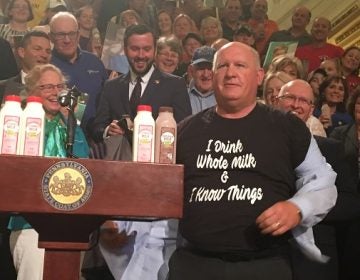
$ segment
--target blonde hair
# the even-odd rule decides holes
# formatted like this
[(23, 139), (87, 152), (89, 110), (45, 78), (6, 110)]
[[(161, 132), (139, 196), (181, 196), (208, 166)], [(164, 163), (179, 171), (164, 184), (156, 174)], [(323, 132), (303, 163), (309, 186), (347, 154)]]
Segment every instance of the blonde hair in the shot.
[(265, 104), (270, 105), (267, 98), (267, 94), (266, 91), (269, 83), (272, 79), (276, 78), (278, 79), (285, 84), (295, 79), (293, 79), (293, 78), (284, 72), (282, 71), (278, 71), (274, 73), (270, 73), (272, 72), (266, 74), (263, 84), (263, 98), (265, 102)]
[(43, 65), (36, 65), (28, 74), (25, 78), (25, 88), (28, 95), (30, 95), (34, 92), (37, 87), (38, 82), (41, 77), (45, 72), (50, 71), (57, 73), (61, 79), (63, 83), (66, 83), (66, 79), (63, 74), (59, 68), (51, 64), (45, 64)]

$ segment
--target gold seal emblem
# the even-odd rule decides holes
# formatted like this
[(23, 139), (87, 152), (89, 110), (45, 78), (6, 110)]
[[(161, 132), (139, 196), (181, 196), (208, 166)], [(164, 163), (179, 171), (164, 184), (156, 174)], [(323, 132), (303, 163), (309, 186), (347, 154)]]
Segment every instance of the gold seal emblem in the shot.
[(45, 200), (53, 207), (60, 210), (69, 211), (77, 209), (85, 204), (91, 194), (93, 185), (91, 176), (88, 170), (82, 164), (72, 161), (61, 161), (51, 166), (45, 173), (42, 180), (42, 192)]

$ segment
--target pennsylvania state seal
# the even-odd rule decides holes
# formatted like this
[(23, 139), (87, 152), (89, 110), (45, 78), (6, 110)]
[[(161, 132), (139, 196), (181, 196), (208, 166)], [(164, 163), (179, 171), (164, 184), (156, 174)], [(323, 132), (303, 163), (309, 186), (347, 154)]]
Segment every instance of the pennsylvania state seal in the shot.
[(84, 205), (91, 195), (93, 186), (92, 177), (88, 170), (82, 164), (72, 161), (60, 161), (51, 166), (45, 173), (42, 179), (42, 193), (45, 200), (53, 207), (59, 210), (68, 211), (76, 210)]

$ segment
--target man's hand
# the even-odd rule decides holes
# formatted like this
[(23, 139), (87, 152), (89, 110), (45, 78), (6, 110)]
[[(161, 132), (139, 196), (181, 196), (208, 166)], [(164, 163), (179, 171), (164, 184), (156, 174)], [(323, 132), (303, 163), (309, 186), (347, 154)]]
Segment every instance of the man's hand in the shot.
[(100, 242), (103, 246), (109, 250), (115, 250), (124, 245), (127, 243), (128, 238), (125, 232), (118, 232), (118, 229), (117, 224), (112, 221), (109, 220), (104, 223), (101, 229), (100, 234)]
[(122, 135), (124, 134), (124, 130), (120, 127), (119, 127), (117, 123), (118, 123), (118, 120), (113, 120), (111, 124), (110, 123), (109, 128), (107, 132), (108, 136), (118, 135)]
[(256, 219), (256, 223), (261, 230), (262, 234), (270, 234), (274, 236), (283, 234), (289, 230), (293, 228), (299, 224), (301, 220), (301, 216), (299, 208), (294, 204), (288, 201), (283, 201), (275, 204), (266, 210)]

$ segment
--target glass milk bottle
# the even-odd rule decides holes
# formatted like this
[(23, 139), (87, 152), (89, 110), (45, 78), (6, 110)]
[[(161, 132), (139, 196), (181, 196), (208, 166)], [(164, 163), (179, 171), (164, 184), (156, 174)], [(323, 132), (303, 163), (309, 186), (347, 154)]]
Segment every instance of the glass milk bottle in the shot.
[(35, 96), (29, 96), (27, 99), (27, 104), (23, 112), (20, 129), (20, 149), (19, 154), (23, 155), (34, 156), (42, 156), (43, 154), (44, 141), (45, 125), (45, 112), (42, 106), (42, 98)]
[(158, 117), (156, 121), (155, 138), (155, 162), (158, 163), (174, 164), (176, 161), (176, 145), (177, 129), (177, 125), (175, 120), (173, 116), (173, 111), (172, 107), (160, 107)]
[(4, 106), (0, 112), (0, 153), (3, 154), (13, 154), (13, 155), (17, 154), (19, 143), (19, 134), (21, 117), (23, 112), (21, 106), (21, 100), (20, 96), (14, 95), (5, 96), (5, 102)]
[(155, 122), (152, 116), (152, 110), (151, 106), (147, 105), (139, 105), (137, 108), (137, 114), (134, 120), (133, 141), (132, 150), (133, 148), (133, 161), (142, 162), (154, 162), (154, 156), (155, 136), (154, 138), (155, 130)]

